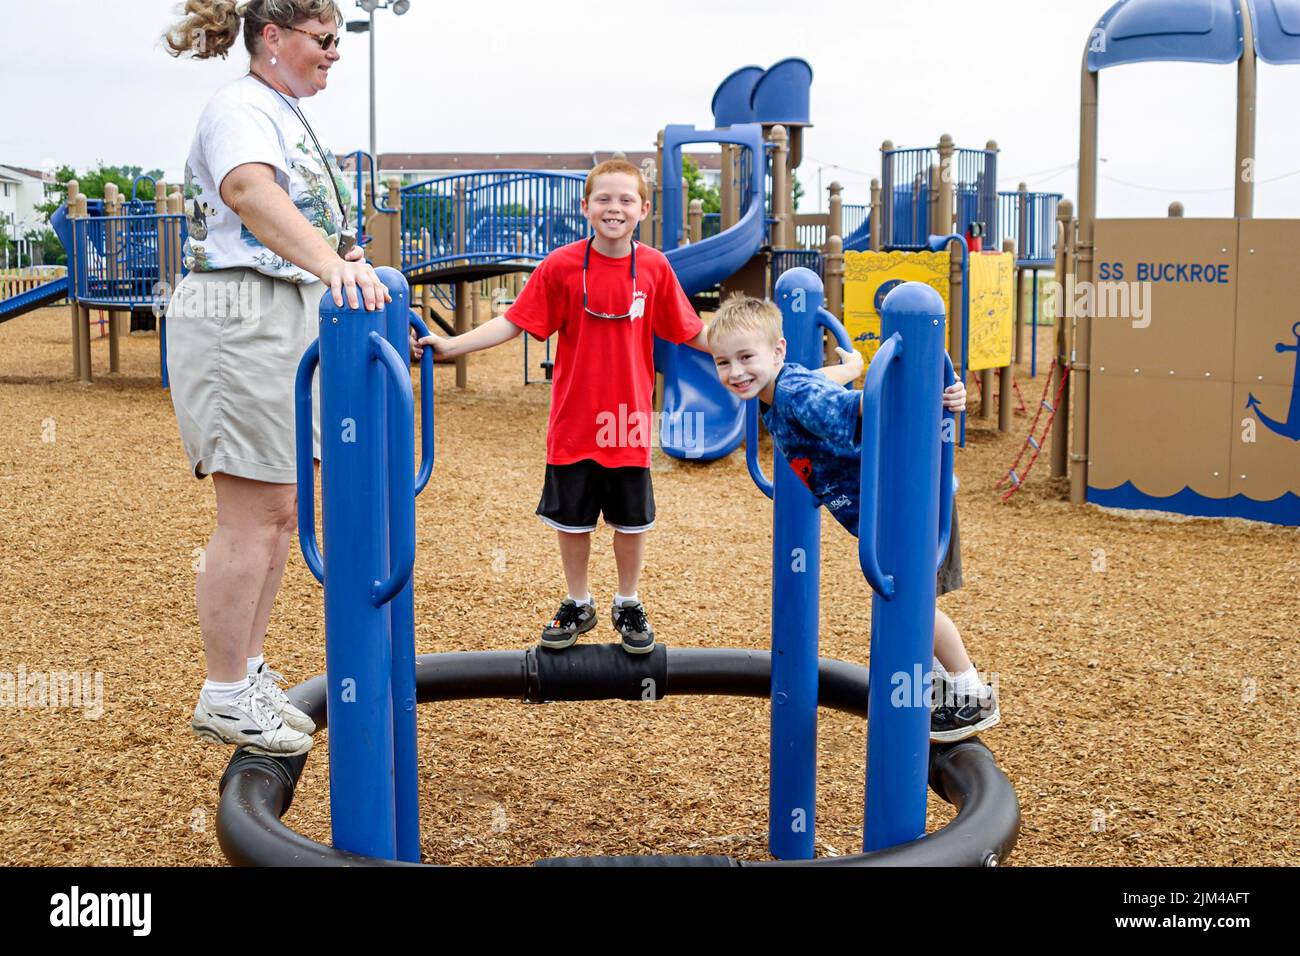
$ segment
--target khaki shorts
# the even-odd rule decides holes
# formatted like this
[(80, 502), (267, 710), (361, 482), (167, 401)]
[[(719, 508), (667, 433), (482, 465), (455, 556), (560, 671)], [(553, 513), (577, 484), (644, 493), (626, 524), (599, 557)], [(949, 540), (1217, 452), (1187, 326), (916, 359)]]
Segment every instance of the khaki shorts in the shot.
[[(186, 275), (173, 294), (167, 310), (167, 361), (171, 396), (185, 452), (197, 479), (217, 472), (265, 482), (286, 484), (295, 483), (295, 377), (302, 355), (318, 334), (319, 304), (326, 287), (321, 283), (298, 284), (272, 279), (252, 269), (227, 269)], [(320, 456), (319, 382), (313, 384), (313, 456)]]
[(949, 550), (937, 574), (937, 594), (941, 595), (961, 587), (963, 583), (956, 501), (954, 498), (951, 516), (951, 533)]

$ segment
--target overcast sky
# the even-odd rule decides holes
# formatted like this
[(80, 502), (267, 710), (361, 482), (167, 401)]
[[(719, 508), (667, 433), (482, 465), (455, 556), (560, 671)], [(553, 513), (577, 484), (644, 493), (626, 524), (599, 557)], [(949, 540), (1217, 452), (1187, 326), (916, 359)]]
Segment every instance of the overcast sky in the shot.
[[(749, 0), (744, 4), (681, 0), (640, 0), (623, 8), (574, 0), (475, 2), (413, 0), (406, 16), (377, 13), (379, 151), (575, 151), (652, 149), (656, 130), (671, 122), (711, 127), (710, 98), (718, 83), (735, 68), (800, 55), (813, 66), (812, 117), (799, 174), (809, 194), (804, 210), (815, 208), (817, 183), (840, 179), (850, 202), (866, 201), (869, 178), (880, 175), (879, 145), (887, 137), (900, 146), (932, 145), (946, 131), (963, 147), (998, 140), (1000, 189), (1026, 180), (1031, 188), (1075, 194), (1080, 57), (1090, 30), (1108, 5), (1106, 0)], [(84, 168), (98, 161), (160, 169), (179, 180), (198, 114), (215, 88), (248, 69), (241, 42), (226, 61), (174, 61), (163, 52), (158, 36), (175, 18), (171, 0), (3, 0), (4, 28), (0, 35), (0, 163), (36, 168), (51, 162)], [(1235, 67), (1165, 63), (1114, 68), (1101, 76), (1101, 215), (1163, 215), (1170, 200), (1181, 199), (1189, 216), (1231, 216), (1234, 142)], [(1257, 216), (1300, 218), (1300, 69), (1259, 64)], [(348, 34), (327, 90), (304, 104), (323, 141), (338, 152), (365, 147), (368, 137), (368, 50), (365, 36)], [(362, 17), (353, 0), (343, 0), (349, 20)]]

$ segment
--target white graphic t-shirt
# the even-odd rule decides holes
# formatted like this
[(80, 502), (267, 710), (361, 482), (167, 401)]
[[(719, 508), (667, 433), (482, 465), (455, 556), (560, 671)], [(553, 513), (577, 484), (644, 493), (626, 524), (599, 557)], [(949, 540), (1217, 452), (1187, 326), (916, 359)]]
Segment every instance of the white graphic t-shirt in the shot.
[[(309, 133), (294, 109), (302, 109), (296, 97), (283, 96), (249, 74), (220, 88), (202, 112), (185, 168), (188, 237), (184, 246), (184, 264), (190, 271), (203, 272), (231, 268), (250, 268), (274, 278), (301, 283), (316, 281), (316, 277), (262, 245), (222, 200), (219, 189), (224, 178), (236, 167), (248, 163), (263, 163), (275, 169), (277, 181), (301, 213), (337, 251), (340, 242), (343, 219), (334, 190), (327, 177), (332, 176), (345, 208), (353, 205), (350, 190), (330, 151), (325, 151), (326, 170)], [(355, 235), (355, 224), (349, 215), (348, 232)]]

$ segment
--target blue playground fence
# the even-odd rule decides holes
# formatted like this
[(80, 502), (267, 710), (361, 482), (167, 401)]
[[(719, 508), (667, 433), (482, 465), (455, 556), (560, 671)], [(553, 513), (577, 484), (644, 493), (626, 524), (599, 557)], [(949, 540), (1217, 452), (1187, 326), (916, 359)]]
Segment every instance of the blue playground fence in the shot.
[(551, 250), (587, 236), (588, 225), (580, 210), (585, 177), (579, 174), (549, 173), (524, 170), (496, 171), (456, 174), (408, 185), (401, 189), (403, 235), (401, 239), (402, 270), (416, 271), (462, 260), (475, 263), (544, 258)]
[(183, 247), (186, 235), (186, 217), (181, 214), (149, 214), (106, 216), (72, 219), (74, 247), (70, 259), (75, 297), (88, 306), (125, 309), (157, 305), (164, 290), (173, 288), (183, 274)]
[[(939, 151), (934, 147), (882, 150), (882, 240), (884, 248), (920, 251), (926, 247), (930, 218), (930, 168), (939, 164)], [(953, 186), (956, 204), (957, 231), (965, 236), (971, 222), (983, 222), (988, 236), (998, 236), (997, 150), (959, 149), (954, 150), (952, 161)]]
[(1004, 191), (998, 194), (1000, 232), (996, 233), (997, 241), (996, 248), (1000, 249), (1002, 240), (1009, 238), (1014, 240), (1017, 266), (1048, 267), (1055, 265), (1056, 220), (1057, 205), (1064, 196), (1060, 193)]

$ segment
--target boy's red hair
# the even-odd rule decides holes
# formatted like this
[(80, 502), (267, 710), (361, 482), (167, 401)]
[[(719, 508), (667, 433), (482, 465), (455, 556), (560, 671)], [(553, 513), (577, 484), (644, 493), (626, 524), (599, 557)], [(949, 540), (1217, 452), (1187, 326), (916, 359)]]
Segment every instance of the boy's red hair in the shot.
[(615, 173), (628, 174), (635, 178), (642, 202), (649, 201), (648, 186), (639, 168), (625, 159), (611, 159), (600, 163), (588, 173), (585, 183), (584, 199), (589, 200), (597, 177), (606, 174)]

